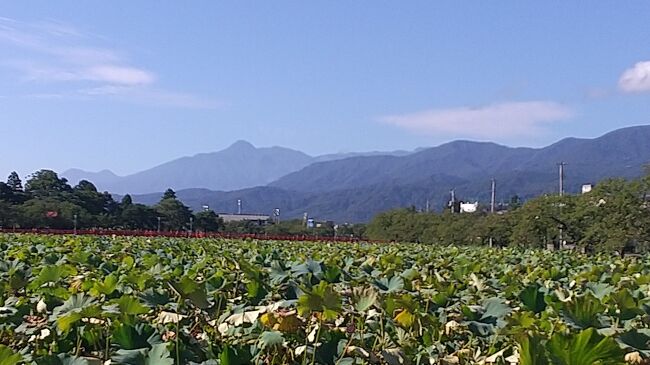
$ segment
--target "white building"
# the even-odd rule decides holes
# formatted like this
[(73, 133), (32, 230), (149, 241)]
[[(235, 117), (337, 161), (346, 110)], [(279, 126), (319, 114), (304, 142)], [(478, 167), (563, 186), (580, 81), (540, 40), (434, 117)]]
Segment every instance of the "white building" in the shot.
[(461, 202), (460, 205), (460, 212), (463, 213), (475, 213), (478, 209), (479, 202), (469, 203), (465, 203)]

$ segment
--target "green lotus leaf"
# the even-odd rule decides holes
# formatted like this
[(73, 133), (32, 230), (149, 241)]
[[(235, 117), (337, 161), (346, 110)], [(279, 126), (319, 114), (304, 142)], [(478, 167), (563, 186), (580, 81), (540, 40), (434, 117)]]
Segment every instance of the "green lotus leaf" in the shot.
[(112, 331), (112, 339), (114, 343), (118, 345), (120, 349), (127, 350), (137, 350), (150, 348), (152, 345), (161, 343), (160, 338), (153, 327), (142, 324), (134, 326), (126, 324), (120, 324)]
[(562, 365), (591, 365), (595, 364), (610, 365), (623, 364), (624, 351), (619, 346), (613, 338), (600, 335), (594, 328), (588, 328), (575, 335), (565, 336), (558, 333), (554, 335), (549, 341), (547, 347), (553, 364)]
[(265, 331), (259, 336), (258, 341), (258, 346), (262, 349), (266, 350), (276, 348), (282, 345), (284, 341), (284, 338), (281, 332), (275, 331)]
[(42, 285), (48, 283), (53, 283), (57, 282), (62, 279), (73, 275), (77, 275), (77, 270), (73, 266), (65, 264), (67, 265), (54, 265), (44, 266), (41, 270), (38, 275), (30, 284), (30, 288), (36, 289)]
[(145, 360), (145, 365), (174, 365), (174, 360), (170, 357), (170, 353), (168, 349), (166, 344), (162, 343), (153, 345), (151, 349), (149, 350)]
[(586, 284), (586, 288), (593, 294), (596, 299), (602, 300), (611, 293), (615, 290), (615, 287), (607, 284), (605, 283), (596, 283), (590, 282)]
[(540, 337), (535, 335), (523, 335), (518, 338), (518, 343), (520, 358), (519, 356), (520, 365), (548, 365), (549, 361), (546, 355), (545, 348)]
[(127, 315), (134, 315), (145, 314), (149, 312), (150, 308), (142, 304), (137, 298), (130, 296), (125, 295), (115, 301), (118, 306), (120, 313)]
[(591, 327), (600, 328), (603, 326), (601, 318), (601, 314), (605, 311), (605, 306), (591, 294), (587, 294), (583, 296), (573, 298), (570, 302), (564, 303), (563, 311), (562, 311), (564, 319), (570, 324), (579, 328), (586, 328)]
[(16, 353), (11, 349), (8, 347), (4, 345), (0, 345), (0, 365), (15, 365), (21, 362), (22, 361), (22, 357), (20, 354)]
[(374, 282), (381, 292), (386, 293), (393, 293), (402, 290), (404, 287), (404, 280), (399, 275), (395, 275), (389, 279), (383, 278), (379, 280), (375, 280)]
[(359, 312), (365, 312), (371, 308), (377, 303), (378, 297), (377, 293), (373, 288), (368, 287), (366, 288), (354, 288), (353, 290), (352, 301), (354, 305), (355, 310)]
[(113, 274), (110, 274), (105, 277), (103, 281), (96, 281), (93, 286), (90, 290), (90, 294), (98, 298), (101, 294), (108, 296), (112, 294), (113, 292), (117, 290), (118, 280), (117, 276)]
[(297, 308), (300, 315), (305, 316), (314, 313), (322, 313), (325, 320), (331, 320), (336, 318), (340, 312), (341, 308), (341, 300), (339, 294), (326, 282), (322, 281), (318, 285), (313, 287), (311, 290), (305, 289), (304, 294), (299, 297), (298, 300)]
[(539, 284), (536, 283), (528, 286), (519, 294), (519, 298), (522, 302), (526, 308), (535, 313), (540, 313), (546, 309), (546, 303), (544, 299), (544, 294), (541, 292)]
[(618, 339), (624, 346), (643, 353), (646, 357), (650, 357), (650, 329), (634, 329), (621, 334)]
[(94, 298), (87, 296), (83, 293), (73, 295), (60, 306), (54, 308), (51, 319), (56, 320), (59, 330), (64, 331), (68, 331), (73, 325), (84, 317), (93, 317), (101, 315), (101, 311)]
[(210, 307), (204, 282), (199, 283), (195, 281), (187, 276), (183, 276), (180, 281), (176, 282), (172, 281), (169, 282), (170, 286), (182, 297), (189, 300), (194, 305), (201, 309), (205, 309)]

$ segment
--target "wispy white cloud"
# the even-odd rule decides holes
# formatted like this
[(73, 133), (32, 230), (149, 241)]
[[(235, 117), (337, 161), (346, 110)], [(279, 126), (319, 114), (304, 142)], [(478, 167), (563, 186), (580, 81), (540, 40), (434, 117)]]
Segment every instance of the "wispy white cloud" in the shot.
[(54, 83), (59, 85), (59, 92), (52, 93), (50, 89), (45, 93), (36, 91), (27, 95), (45, 95), (49, 97), (86, 99), (110, 96), (114, 99), (138, 103), (193, 108), (213, 108), (220, 104), (195, 95), (164, 90), (157, 84), (158, 76), (152, 71), (132, 64), (121, 51), (96, 45), (101, 42), (99, 37), (85, 33), (68, 24), (50, 20), (30, 23), (4, 17), (0, 17), (0, 45), (10, 46), (26, 55), (22, 58), (4, 59), (0, 65), (18, 71), (18, 78), (26, 82), (34, 82), (36, 88), (43, 83)]
[(155, 105), (162, 105), (185, 108), (208, 109), (212, 109), (222, 107), (223, 103), (215, 100), (201, 97), (193, 94), (178, 92), (172, 92), (164, 90), (152, 88), (137, 88), (125, 86), (116, 86), (112, 85), (93, 88), (83, 89), (78, 91), (79, 95), (90, 97), (101, 96), (107, 97), (127, 102), (137, 102), (142, 104)]
[(380, 121), (418, 133), (466, 138), (478, 138), (497, 139), (517, 137), (532, 137), (544, 132), (550, 123), (571, 118), (575, 114), (569, 107), (555, 102), (543, 101), (529, 101), (525, 102), (507, 102), (478, 107), (464, 107), (445, 109), (436, 109), (406, 114), (381, 117)]
[(619, 80), (618, 85), (621, 91), (629, 93), (650, 92), (650, 61), (643, 61), (637, 63), (632, 67), (624, 71)]

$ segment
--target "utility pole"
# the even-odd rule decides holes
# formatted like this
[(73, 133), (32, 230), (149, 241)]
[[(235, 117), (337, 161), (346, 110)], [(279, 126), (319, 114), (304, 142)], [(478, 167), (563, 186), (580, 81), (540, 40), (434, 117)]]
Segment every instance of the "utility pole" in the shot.
[[(491, 197), (490, 210), (491, 214), (495, 213), (496, 193), (496, 181), (493, 177), (491, 180)], [(489, 247), (493, 247), (493, 238), (491, 235), (489, 238)]]
[(493, 178), (491, 181), (491, 199), (490, 212), (493, 213), (495, 212), (496, 194), (496, 180)]
[(455, 189), (452, 189), (450, 192), (451, 197), (449, 198), (451, 199), (450, 202), (451, 213), (455, 213)]
[[(564, 192), (564, 167), (566, 163), (562, 161), (562, 162), (558, 163), (559, 171), (559, 196), (563, 198)], [(558, 247), (563, 249), (564, 244), (563, 233), (563, 229), (560, 225), (559, 230), (559, 243)], [(560, 214), (562, 211), (562, 207), (563, 203), (561, 202), (560, 201), (559, 206)]]
[(568, 165), (564, 162), (560, 162), (559, 164), (558, 162), (559, 172), (559, 195), (562, 196), (564, 195), (564, 166)]

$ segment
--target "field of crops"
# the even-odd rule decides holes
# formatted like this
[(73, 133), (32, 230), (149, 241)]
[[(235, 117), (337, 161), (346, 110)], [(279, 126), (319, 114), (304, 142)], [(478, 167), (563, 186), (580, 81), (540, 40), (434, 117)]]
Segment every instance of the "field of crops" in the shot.
[(11, 235), (0, 235), (0, 365), (26, 364), (482, 364), (558, 364), (573, 365), (643, 363), (650, 354), (650, 258), (644, 257), (585, 256), (571, 252), (550, 252), (503, 249), (439, 247), (408, 244), (318, 243), (197, 239)]

